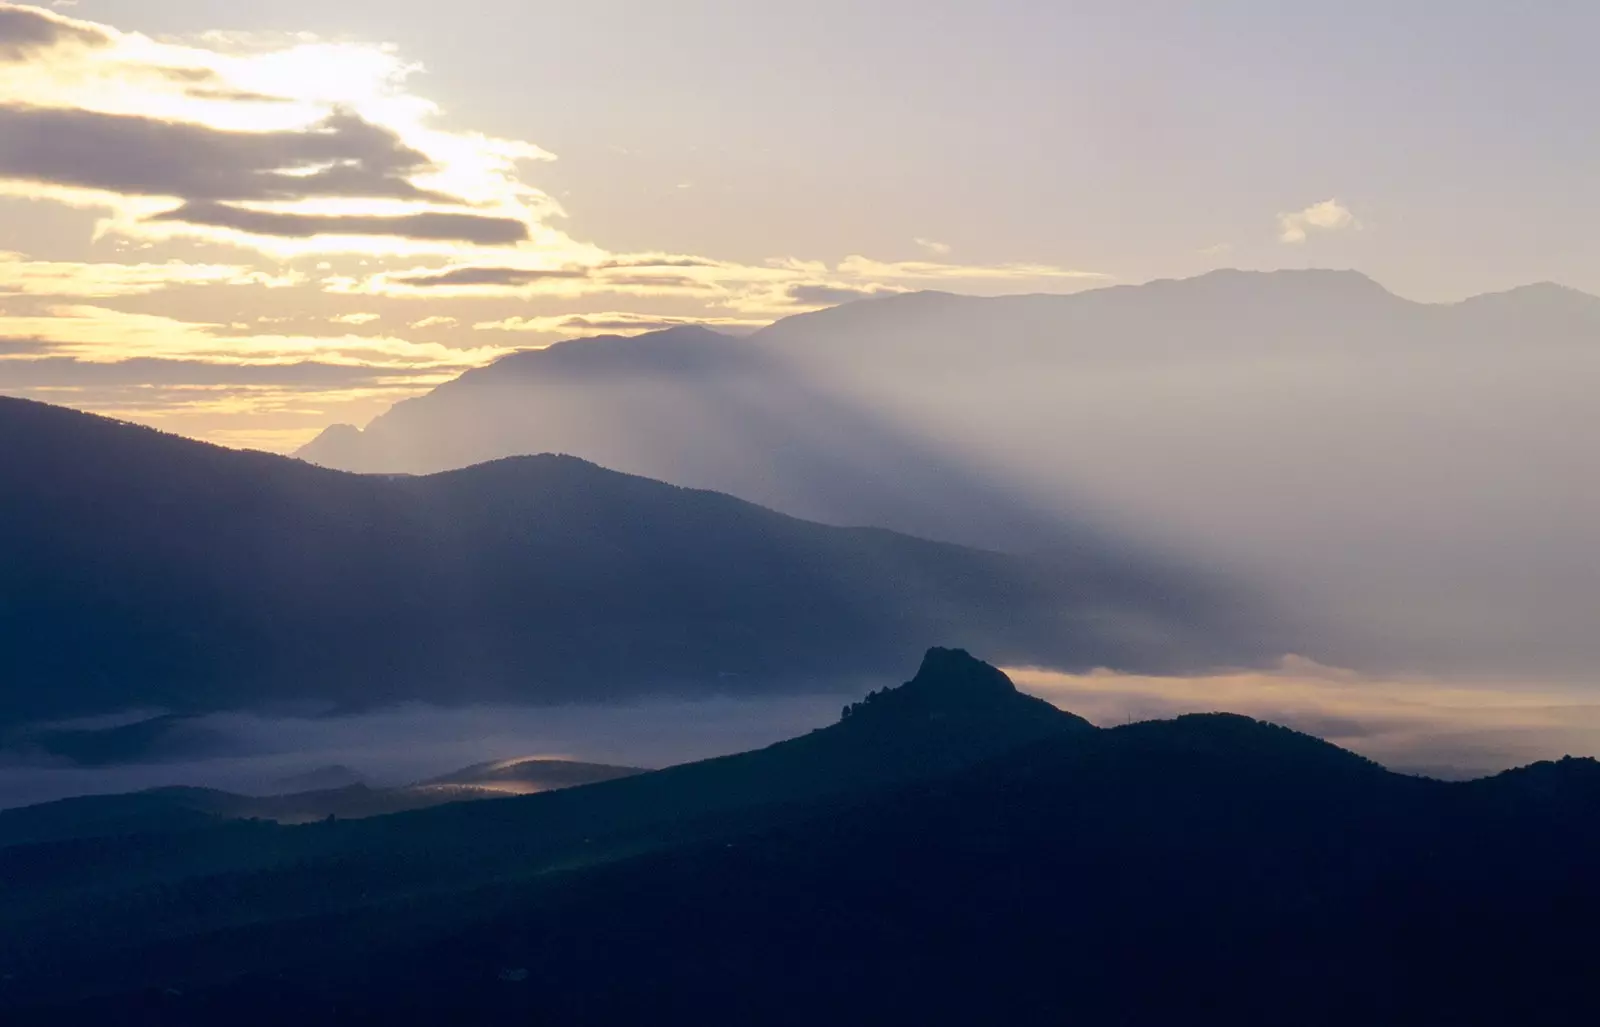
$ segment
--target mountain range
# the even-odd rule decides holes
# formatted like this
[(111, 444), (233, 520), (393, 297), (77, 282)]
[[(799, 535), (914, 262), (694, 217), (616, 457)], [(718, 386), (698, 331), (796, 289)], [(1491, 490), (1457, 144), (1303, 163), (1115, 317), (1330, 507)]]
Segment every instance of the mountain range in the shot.
[(0, 668), (0, 726), (142, 708), (184, 713), (300, 702), (351, 708), (401, 700), (599, 701), (641, 694), (751, 694), (871, 681), (937, 636), (962, 640), (1019, 663), (1086, 668), (1104, 664), (1153, 666), (1238, 659), (1237, 641), (1205, 623), (1216, 601), (1193, 579), (1071, 559), (1029, 560), (866, 528), (846, 529), (804, 522), (730, 497), (618, 474), (569, 456), (527, 456), (425, 477), (357, 476), (267, 454), (231, 451), (56, 407), (0, 398), (0, 437), (27, 442), (0, 447)]
[[(640, 774), (641, 769), (544, 758), (525, 758), (480, 764), (424, 781), (396, 787), (372, 787), (359, 780), (301, 788), (293, 786), (267, 795), (247, 795), (200, 787), (159, 787), (131, 793), (82, 796), (0, 811), (0, 845), (189, 831), (236, 820), (261, 820), (293, 824), (336, 818), (364, 818), (452, 803), (538, 793)], [(332, 777), (355, 776), (347, 772)]]
[(1062, 295), (980, 297), (919, 293), (867, 299), (788, 318), (741, 340), (694, 328), (566, 342), (509, 356), (392, 408), (363, 429), (336, 427), (300, 452), (309, 461), (363, 471), (435, 471), (515, 453), (567, 452), (622, 471), (731, 494), (822, 523), (882, 526), (926, 537), (1018, 553), (1065, 551), (1101, 565), (1220, 568), (1258, 600), (1252, 614), (1283, 650), (1370, 672), (1515, 674), (1574, 679), (1600, 658), (1593, 634), (1573, 611), (1600, 605), (1600, 488), (1592, 476), (1573, 474), (1600, 439), (1591, 396), (1600, 385), (1600, 298), (1546, 283), (1454, 303), (1414, 303), (1351, 271), (1300, 270), (1265, 273), (1233, 271)]
[(243, 821), (178, 831), (1, 844), (0, 1012), (15, 1025), (418, 1022), (507, 1023), (1160, 1023), (1449, 1025), (1584, 1023), (1600, 1006), (1587, 982), (1593, 919), (1600, 910), (1600, 763), (1567, 758), (1465, 783), (1406, 777), (1306, 735), (1233, 715), (1201, 715), (1101, 729), (1016, 692), (1003, 674), (960, 651), (931, 650), (913, 680), (850, 706), (837, 724), (764, 750), (540, 795), (298, 826)]

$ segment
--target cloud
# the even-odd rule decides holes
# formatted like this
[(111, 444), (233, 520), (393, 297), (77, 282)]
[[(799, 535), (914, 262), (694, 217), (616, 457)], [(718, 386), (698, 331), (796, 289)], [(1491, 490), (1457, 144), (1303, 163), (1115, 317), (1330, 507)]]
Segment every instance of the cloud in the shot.
[(863, 299), (899, 294), (906, 290), (891, 287), (877, 286), (858, 287), (822, 284), (796, 284), (786, 288), (786, 295), (792, 303), (802, 306), (815, 307), (832, 306)]
[(621, 312), (608, 312), (576, 315), (563, 315), (540, 317), (512, 317), (497, 321), (476, 323), (473, 327), (479, 330), (527, 332), (557, 335), (580, 335), (599, 332), (604, 333), (634, 334), (692, 325), (714, 328), (746, 328), (764, 325), (766, 321), (734, 318), (669, 316)]
[(432, 211), (401, 215), (313, 214), (263, 210), (218, 203), (186, 203), (178, 208), (152, 216), (151, 222), (180, 222), (191, 225), (233, 229), (252, 235), (299, 239), (310, 239), (326, 236), (366, 237), (396, 237), (409, 240), (471, 243), (484, 246), (507, 245), (527, 239), (528, 225), (515, 219), (472, 214)]
[(450, 198), (418, 187), (409, 179), (434, 167), (424, 154), (404, 144), (396, 133), (347, 112), (335, 113), (302, 129), (264, 132), (225, 131), (201, 125), (90, 111), (35, 108), (13, 103), (0, 106), (0, 176), (16, 180), (133, 196), (169, 197), (193, 201), (292, 200), (328, 197), (392, 198), (450, 202)]
[(365, 421), (390, 406), (513, 351), (511, 347), (485, 345), (463, 348), (390, 336), (276, 334), (244, 326), (194, 322), (83, 305), (61, 305), (30, 315), (0, 313), (0, 393), (69, 405), (186, 434), (202, 434), (216, 441), (294, 449), (333, 420)]
[[(405, 82), (417, 69), (383, 46), (320, 42), (303, 34), (278, 38), (212, 33), (189, 43), (160, 41), (32, 8), (0, 3), (0, 53), (29, 55), (27, 61), (0, 59), (0, 191), (109, 210), (105, 231), (143, 239), (166, 237), (180, 227), (208, 239), (225, 232), (230, 242), (264, 240), (263, 248), (282, 250), (272, 240), (389, 236), (449, 253), (466, 246), (510, 247), (535, 239), (546, 250), (592, 251), (542, 223), (560, 210), (548, 196), (520, 179), (519, 164), (551, 156), (530, 143), (440, 129), (435, 105), (410, 92)], [(155, 199), (177, 207), (151, 208)]]
[(916, 245), (935, 256), (945, 256), (952, 252), (952, 248), (949, 244), (919, 237), (912, 240)]
[(0, 358), (11, 356), (35, 356), (42, 355), (48, 352), (51, 344), (39, 338), (10, 338), (0, 337)]
[[(190, 322), (156, 315), (133, 313), (88, 305), (60, 305), (38, 315), (0, 314), (0, 337), (47, 340), (49, 354), (97, 363), (112, 363), (141, 357), (196, 361), (226, 365), (291, 364), (312, 361), (338, 365), (388, 369), (393, 371), (440, 370), (463, 371), (489, 362), (509, 351), (492, 345), (460, 350), (431, 342), (419, 342), (387, 336), (309, 336), (262, 334), (214, 323)], [(18, 372), (19, 363), (0, 361), (0, 382)]]
[(517, 287), (540, 281), (588, 278), (590, 269), (557, 268), (551, 269), (504, 267), (465, 266), (431, 271), (418, 272), (388, 276), (387, 281), (396, 285), (417, 289), (444, 287), (478, 286)]
[(174, 287), (219, 284), (276, 288), (297, 284), (302, 277), (293, 272), (276, 273), (237, 265), (192, 264), (176, 261), (137, 264), (29, 261), (16, 254), (0, 253), (0, 294), (82, 298), (105, 298), (142, 295)]
[(0, 4), (0, 61), (22, 61), (35, 58), (43, 51), (62, 46), (101, 47), (111, 45), (112, 39), (92, 25), (66, 18), (38, 8)]
[[(970, 266), (931, 261), (884, 263), (857, 256), (838, 264), (783, 258), (747, 264), (686, 252), (618, 253), (565, 232), (560, 205), (531, 180), (530, 168), (554, 156), (527, 140), (489, 136), (453, 122), (416, 87), (420, 66), (389, 45), (320, 39), (308, 33), (214, 32), (162, 39), (0, 0), (0, 203), (17, 196), (85, 211), (85, 252), (131, 249), (146, 259), (53, 261), (0, 253), (0, 337), (0, 387), (28, 358), (36, 384), (101, 412), (138, 409), (146, 423), (161, 419), (159, 400), (174, 404), (166, 425), (205, 408), (224, 420), (181, 422), (201, 435), (261, 438), (301, 430), (302, 420), (262, 420), (265, 409), (313, 420), (334, 408), (368, 414), (373, 395), (492, 360), (500, 348), (451, 349), (414, 339), (319, 335), (357, 321), (340, 309), (382, 313), (389, 323), (450, 342), (440, 329), (461, 324), (554, 338), (705, 323), (730, 331), (760, 327), (779, 315), (903, 289), (910, 279), (1002, 285), (1074, 281), (1085, 273), (1043, 265)], [(133, 360), (180, 361), (239, 367), (323, 364), (384, 369), (394, 381), (350, 383), (342, 394), (263, 384), (161, 386), (136, 395), (128, 382), (89, 392), (96, 368)], [(309, 271), (323, 294), (364, 297), (341, 308), (319, 296), (293, 318), (246, 292), (221, 299), (206, 292), (220, 287), (297, 285)], [(387, 300), (427, 298), (427, 317), (393, 311)], [(918, 244), (936, 258), (949, 249), (926, 238)], [(147, 314), (161, 290), (164, 319)]]
[(1234, 711), (1289, 726), (1354, 750), (1395, 768), (1453, 776), (1473, 776), (1567, 754), (1600, 755), (1600, 706), (1582, 692), (1531, 688), (1520, 681), (1464, 685), (1427, 677), (1373, 677), (1288, 656), (1273, 670), (1235, 671), (1187, 677), (1142, 676), (1100, 671), (1083, 675), (1023, 669), (1010, 672), (1019, 687), (1104, 726), (1195, 712)]
[[(420, 268), (379, 273), (360, 283), (338, 279), (330, 281), (330, 291), (355, 292), (388, 296), (520, 297), (559, 296), (570, 298), (608, 293), (648, 296), (720, 291), (728, 281), (736, 282), (747, 274), (745, 269), (713, 262), (680, 262), (669, 264), (621, 259), (587, 266), (561, 266), (494, 264)], [(658, 271), (678, 271), (684, 273), (654, 273)]]
[(659, 255), (645, 254), (617, 257), (594, 265), (597, 270), (665, 268), (720, 268), (730, 266), (723, 262), (697, 256), (675, 255)]
[(322, 362), (313, 359), (291, 363), (242, 364), (222, 363), (211, 360), (187, 360), (138, 357), (112, 362), (99, 362), (70, 357), (48, 357), (41, 359), (0, 363), (7, 390), (60, 389), (85, 390), (127, 389), (131, 391), (188, 388), (225, 388), (243, 390), (265, 386), (325, 389), (373, 385), (415, 375), (432, 379), (438, 372), (433, 367), (409, 371), (405, 368)]
[(1091, 281), (1106, 281), (1112, 277), (1106, 274), (1041, 264), (1013, 263), (990, 265), (966, 265), (924, 261), (880, 262), (860, 255), (852, 255), (839, 263), (835, 269), (838, 273), (862, 278), (914, 280), (918, 279), (937, 280), (1050, 279), (1081, 279)]
[(1278, 219), (1281, 243), (1296, 244), (1305, 242), (1312, 231), (1336, 232), (1360, 226), (1351, 211), (1337, 200), (1330, 198), (1291, 213), (1279, 213)]
[(330, 319), (334, 324), (363, 325), (379, 320), (381, 315), (370, 312), (359, 312), (339, 315)]

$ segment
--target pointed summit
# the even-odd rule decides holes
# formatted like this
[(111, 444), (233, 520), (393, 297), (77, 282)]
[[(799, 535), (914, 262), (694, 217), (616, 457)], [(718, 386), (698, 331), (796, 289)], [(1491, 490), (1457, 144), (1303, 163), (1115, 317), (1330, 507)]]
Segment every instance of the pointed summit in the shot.
[(1060, 710), (1046, 701), (1020, 693), (1006, 673), (961, 649), (929, 648), (914, 679), (896, 688), (877, 691), (845, 709), (841, 724), (853, 727), (865, 724), (902, 731), (916, 725), (947, 724), (965, 732), (1001, 731), (1028, 734), (1041, 728), (1047, 733), (1093, 728), (1088, 721)]
[(1001, 670), (970, 655), (966, 650), (935, 647), (928, 650), (916, 675), (905, 687), (925, 696), (937, 696), (947, 701), (959, 703), (1015, 695), (1017, 691), (1011, 679)]
[(359, 452), (363, 442), (363, 432), (355, 425), (340, 423), (328, 426), (310, 442), (301, 447), (294, 455), (299, 459), (330, 468), (339, 468), (359, 463)]

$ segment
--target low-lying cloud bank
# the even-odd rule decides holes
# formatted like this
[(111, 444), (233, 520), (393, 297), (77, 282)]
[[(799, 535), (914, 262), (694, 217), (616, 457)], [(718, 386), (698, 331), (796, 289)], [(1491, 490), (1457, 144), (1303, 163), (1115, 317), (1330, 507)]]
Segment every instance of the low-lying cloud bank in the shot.
[(1600, 755), (1600, 705), (1589, 691), (1503, 682), (1463, 684), (1428, 678), (1374, 678), (1289, 656), (1274, 670), (1233, 672), (1187, 677), (1138, 676), (1106, 671), (1078, 675), (1025, 669), (1010, 672), (1020, 688), (1104, 726), (1197, 712), (1235, 712), (1290, 726), (1362, 754), (1396, 770), (1447, 778), (1476, 777), (1544, 759)]
[[(0, 809), (79, 795), (191, 784), (254, 794), (287, 790), (283, 782), (332, 765), (348, 766), (372, 785), (395, 785), (422, 780), (487, 760), (540, 756), (656, 768), (760, 747), (832, 723), (851, 695), (820, 694), (776, 699), (665, 701), (599, 706), (533, 707), (479, 706), (450, 709), (412, 704), (352, 715), (325, 716), (224, 713), (197, 719), (187, 729), (214, 739), (219, 755), (94, 768), (0, 753)], [(1372, 758), (1396, 770), (1446, 778), (1472, 777), (1563, 755), (1600, 756), (1600, 706), (1578, 689), (1528, 688), (1511, 682), (1463, 684), (1425, 678), (1377, 679), (1289, 656), (1274, 669), (1184, 677), (1141, 676), (1105, 671), (1075, 675), (1021, 668), (1009, 671), (1019, 688), (1105, 726), (1194, 712), (1231, 711), (1294, 727)]]
[(449, 708), (410, 704), (358, 714), (329, 716), (276, 716), (253, 713), (219, 713), (189, 722), (187, 732), (211, 738), (211, 757), (88, 768), (0, 751), (0, 809), (80, 795), (179, 785), (201, 786), (253, 794), (285, 790), (280, 782), (332, 765), (348, 766), (371, 785), (390, 786), (421, 781), (485, 761), (535, 756), (631, 766), (660, 767), (761, 747), (832, 722), (852, 696), (815, 695), (756, 700), (655, 701), (616, 705), (538, 707), (484, 706)]

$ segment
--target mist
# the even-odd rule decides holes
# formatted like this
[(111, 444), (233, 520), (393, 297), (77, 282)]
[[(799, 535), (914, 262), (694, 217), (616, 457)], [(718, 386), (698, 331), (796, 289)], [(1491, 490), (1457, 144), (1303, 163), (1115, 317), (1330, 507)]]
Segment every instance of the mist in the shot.
[[(759, 748), (836, 722), (842, 706), (861, 697), (855, 692), (756, 698), (665, 699), (624, 703), (550, 706), (486, 704), (449, 707), (412, 703), (347, 714), (226, 712), (185, 720), (185, 735), (205, 739), (205, 752), (176, 758), (155, 753), (144, 761), (93, 767), (0, 749), (0, 809), (84, 795), (183, 785), (260, 795), (299, 790), (290, 781), (329, 767), (347, 768), (374, 788), (411, 784), (484, 762), (523, 757), (544, 757), (653, 769)], [(1104, 727), (1194, 713), (1229, 711), (1288, 726), (1348, 748), (1398, 771), (1451, 779), (1483, 776), (1538, 760), (1600, 754), (1600, 701), (1586, 682), (1468, 681), (1419, 676), (1376, 677), (1291, 656), (1270, 667), (1190, 675), (1128, 674), (1110, 670), (1073, 674), (1033, 668), (1008, 669), (1017, 687)], [(122, 717), (85, 718), (70, 725), (103, 728), (153, 714), (147, 711)]]
[(568, 451), (621, 470), (730, 493), (817, 521), (885, 526), (923, 536), (1012, 551), (1071, 550), (1086, 568), (1127, 568), (1173, 597), (1190, 631), (1225, 644), (1187, 647), (1191, 670), (1270, 663), (1289, 653), (1373, 673), (1593, 681), (1600, 651), (1590, 612), (1600, 608), (1600, 484), (1590, 468), (1600, 436), (1600, 299), (1548, 284), (1441, 306), (1408, 301), (1355, 272), (1300, 271), (1265, 274), (1231, 271), (1064, 296), (965, 297), (933, 292), (864, 300), (783, 320), (743, 342), (661, 336), (572, 342), (479, 370), (340, 439), (341, 451), (312, 445), (306, 457), (351, 469), (426, 472), (515, 452)]
[(1189, 713), (1236, 712), (1299, 730), (1363, 755), (1397, 771), (1447, 779), (1476, 778), (1537, 761), (1600, 755), (1600, 703), (1591, 688), (1514, 680), (1461, 682), (1424, 677), (1373, 677), (1291, 656), (1270, 669), (1226, 671), (1189, 677), (1120, 674), (1109, 670), (1079, 675), (1019, 668), (1011, 673), (1018, 687), (1106, 727), (1136, 721), (1166, 719)]
[(252, 712), (215, 713), (187, 721), (188, 731), (209, 736), (205, 755), (92, 768), (0, 750), (0, 809), (75, 796), (180, 785), (214, 788), (251, 795), (287, 791), (282, 782), (329, 766), (347, 767), (375, 787), (406, 785), (487, 761), (525, 757), (557, 758), (651, 769), (758, 748), (833, 722), (853, 695), (814, 694), (762, 699), (651, 700), (625, 704), (552, 706), (482, 705), (450, 707), (408, 703), (349, 715), (280, 715)]
[[(1600, 480), (1592, 471), (1600, 429), (1600, 299), (1549, 285), (1448, 305), (1411, 304), (1354, 273), (1307, 272), (1254, 275), (1233, 272), (1068, 297), (911, 298), (870, 315), (845, 308), (773, 327), (771, 342), (806, 349), (806, 373), (879, 412), (949, 458), (982, 467), (1016, 503), (1116, 533), (1126, 546), (1225, 574), (1277, 615), (1281, 650), (1364, 671), (1478, 677), (1527, 676), (1599, 684), (1600, 644), (1591, 613), (1600, 607)], [(845, 354), (856, 354), (848, 375), (829, 367)]]

